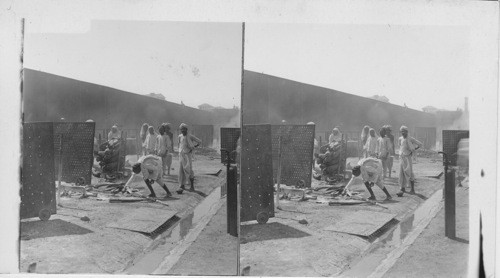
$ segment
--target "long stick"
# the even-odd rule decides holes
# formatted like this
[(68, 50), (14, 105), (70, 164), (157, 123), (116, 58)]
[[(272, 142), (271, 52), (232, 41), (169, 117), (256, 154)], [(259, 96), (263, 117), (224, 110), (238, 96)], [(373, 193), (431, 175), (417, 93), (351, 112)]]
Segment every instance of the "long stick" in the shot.
[[(123, 131), (120, 131), (120, 146), (118, 150), (117, 169), (116, 168), (117, 173), (120, 172), (121, 153), (122, 148), (126, 148), (126, 141), (127, 140), (123, 141)], [(123, 145), (122, 142), (125, 142)]]
[(60, 146), (59, 152), (59, 156), (58, 175), (58, 186), (56, 192), (56, 202), (59, 206), (60, 204), (60, 192), (61, 188), (62, 170), (62, 157), (63, 139), (63, 135), (61, 132), (60, 137), (59, 148)]
[(278, 209), (281, 209), (279, 203), (280, 184), (281, 180), (281, 166), (282, 148), (282, 136), (279, 137), (278, 148), (278, 160), (277, 185), (276, 200), (276, 204)]

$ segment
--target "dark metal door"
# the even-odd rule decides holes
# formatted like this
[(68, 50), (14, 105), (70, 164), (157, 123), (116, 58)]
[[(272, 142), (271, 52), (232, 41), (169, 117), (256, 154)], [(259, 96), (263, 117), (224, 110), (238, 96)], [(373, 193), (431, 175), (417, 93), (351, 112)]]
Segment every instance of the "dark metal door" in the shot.
[(52, 214), (56, 214), (56, 196), (55, 181), (54, 158), (54, 142), (53, 123), (50, 122), (46, 123), (23, 123), (23, 138), (22, 147), (23, 153), (21, 181), (22, 182), (20, 216), (23, 220), (25, 218), (38, 217), (41, 210), (46, 209)]
[(272, 158), (271, 125), (244, 125), (242, 129), (242, 140), (241, 145), (242, 149), (241, 164), (241, 191), (240, 204), (241, 208), (240, 217), (240, 221), (244, 222), (254, 220), (259, 220), (259, 215), (263, 217), (274, 217), (274, 204)]

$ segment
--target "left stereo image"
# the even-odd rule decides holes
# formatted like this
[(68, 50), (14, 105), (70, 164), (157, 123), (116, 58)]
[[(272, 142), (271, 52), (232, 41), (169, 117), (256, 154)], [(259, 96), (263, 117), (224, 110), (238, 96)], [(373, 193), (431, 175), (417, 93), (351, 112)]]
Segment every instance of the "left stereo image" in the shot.
[(234, 276), (239, 274), (238, 203), (240, 120), (244, 25), (240, 23), (225, 23), (94, 20), (81, 30), (73, 26), (54, 26), (54, 30), (34, 28), (35, 21), (24, 22), (24, 38), (22, 103), (20, 115), (22, 122), (21, 151), (19, 269), (20, 273), (68, 274), (201, 275)]

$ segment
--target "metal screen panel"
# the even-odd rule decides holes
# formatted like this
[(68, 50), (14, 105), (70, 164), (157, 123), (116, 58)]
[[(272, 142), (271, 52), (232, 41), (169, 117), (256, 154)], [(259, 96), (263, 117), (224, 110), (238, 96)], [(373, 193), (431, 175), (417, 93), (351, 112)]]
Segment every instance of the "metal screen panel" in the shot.
[(315, 125), (272, 125), (272, 146), (273, 168), (273, 176), (276, 180), (277, 174), (278, 164), (279, 137), (282, 136), (282, 155), (281, 184), (285, 184), (290, 186), (294, 185), (298, 185), (300, 181), (304, 181), (305, 187), (310, 187), (311, 185), (312, 166), (315, 130)]
[(22, 162), (22, 169), (21, 182), (22, 180), (20, 214), (21, 218), (38, 217), (41, 209), (48, 209), (52, 214), (56, 213), (56, 202), (54, 166), (53, 123), (23, 123)]
[[(241, 129), (239, 128), (221, 128), (220, 130), (221, 144), (221, 149), (225, 149), (229, 152), (235, 151), (237, 147), (237, 142), (239, 138), (241, 133)], [(225, 155), (221, 153), (221, 162), (224, 163), (225, 161)], [(233, 160), (236, 156), (232, 156)]]
[(213, 133), (213, 129), (214, 129), (213, 125), (193, 125), (191, 133), (202, 140), (201, 146), (204, 147), (212, 147), (214, 134)]
[(54, 123), (54, 140), (55, 162), (56, 176), (59, 165), (59, 150), (61, 149), (60, 142), (60, 136), (63, 135), (62, 146), (62, 181), (69, 182), (75, 182), (77, 178), (82, 177), (84, 178), (87, 184), (90, 184), (92, 172), (91, 171), (94, 158), (93, 155), (93, 149), (95, 129), (95, 122), (73, 122), (71, 123)]
[(240, 221), (244, 222), (257, 219), (257, 214), (263, 212), (267, 213), (269, 217), (274, 217), (274, 203), (272, 161), (271, 125), (244, 125), (242, 129), (242, 134), (241, 183), (241, 191), (240, 204), (241, 208)]
[(450, 162), (449, 166), (457, 166), (457, 158), (458, 144), (460, 140), (465, 138), (469, 138), (469, 131), (467, 130), (443, 130), (442, 136), (443, 144), (443, 152), (447, 154), (448, 159)]

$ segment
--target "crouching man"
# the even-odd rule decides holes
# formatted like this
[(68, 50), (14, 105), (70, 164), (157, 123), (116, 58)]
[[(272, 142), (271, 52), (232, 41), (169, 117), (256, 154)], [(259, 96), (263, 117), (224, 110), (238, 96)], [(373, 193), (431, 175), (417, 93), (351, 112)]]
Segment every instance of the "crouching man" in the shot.
[(150, 191), (149, 197), (157, 197), (151, 185), (156, 181), (166, 192), (168, 197), (173, 196), (162, 179), (163, 172), (162, 161), (160, 157), (153, 155), (148, 155), (140, 158), (138, 162), (134, 164), (132, 169), (133, 173), (128, 181), (125, 186), (125, 188), (129, 188), (129, 185), (134, 178), (137, 174), (142, 173), (144, 181)]
[(392, 197), (389, 193), (385, 187), (383, 183), (383, 173), (382, 162), (378, 159), (369, 157), (360, 160), (357, 166), (353, 167), (352, 172), (352, 177), (344, 189), (344, 193), (348, 192), (348, 187), (353, 183), (355, 179), (362, 179), (367, 189), (370, 194), (369, 200), (377, 200), (373, 192), (371, 187), (375, 184), (386, 194), (386, 200), (392, 199)]

